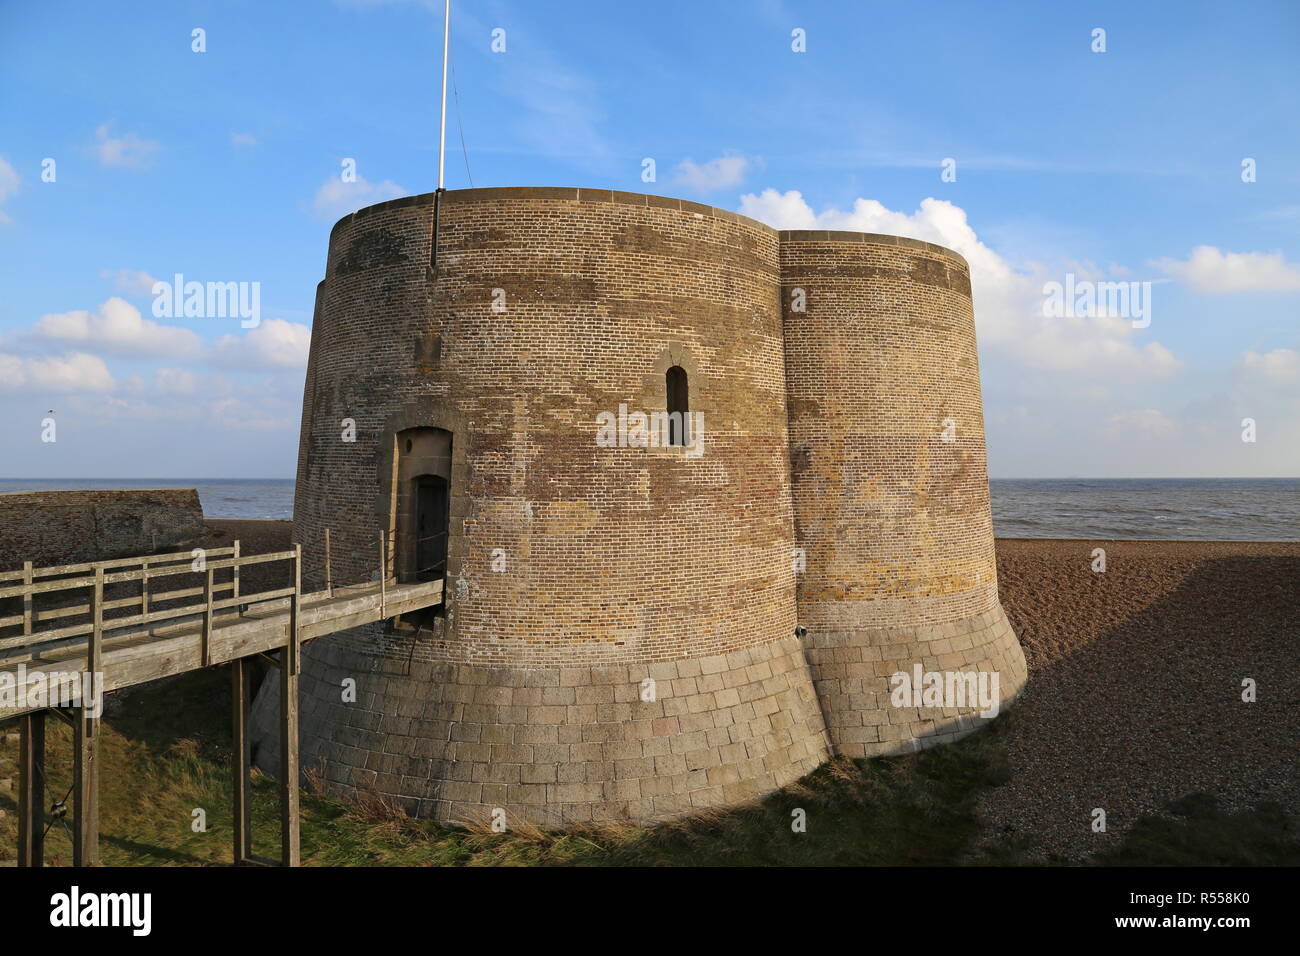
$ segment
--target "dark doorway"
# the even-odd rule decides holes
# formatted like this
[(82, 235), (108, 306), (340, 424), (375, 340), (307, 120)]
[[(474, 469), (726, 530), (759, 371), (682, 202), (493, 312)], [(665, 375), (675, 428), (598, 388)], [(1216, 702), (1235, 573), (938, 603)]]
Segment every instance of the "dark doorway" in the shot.
[(445, 576), (448, 545), (449, 515), (449, 487), (445, 478), (434, 475), (422, 475), (414, 478), (415, 520), (416, 531), (414, 573), (418, 581), (429, 581)]
[[(398, 579), (402, 584), (445, 580), (449, 564), (451, 517), (452, 433), (444, 429), (419, 426), (399, 431), (394, 437), (395, 456), (392, 493), (393, 509), (392, 526), (396, 541), (394, 557)], [(434, 627), (446, 611), (446, 590), (441, 603), (401, 615), (400, 624), (416, 628)]]

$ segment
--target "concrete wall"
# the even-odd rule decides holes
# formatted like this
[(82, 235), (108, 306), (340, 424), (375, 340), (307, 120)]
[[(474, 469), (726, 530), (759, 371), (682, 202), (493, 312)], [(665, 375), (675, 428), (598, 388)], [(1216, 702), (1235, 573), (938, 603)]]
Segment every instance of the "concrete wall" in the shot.
[(836, 746), (845, 755), (866, 756), (913, 748), (915, 740), (945, 739), (974, 727), (976, 708), (900, 708), (891, 706), (889, 675), (922, 664), (925, 671), (997, 671), (1003, 702), (1017, 694), (1025, 678), (1024, 657), (998, 601), (975, 329), (967, 263), (953, 251), (915, 240), (855, 233), (793, 231), (780, 236), (795, 517), (799, 543), (807, 552), (807, 572), (799, 577), (798, 605), (818, 689)]
[(0, 494), (0, 570), (19, 569), (25, 560), (32, 560), (37, 567), (58, 565), (185, 549), (201, 535), (203, 527), (200, 501), (195, 489), (159, 489), (151, 490), (51, 490)]

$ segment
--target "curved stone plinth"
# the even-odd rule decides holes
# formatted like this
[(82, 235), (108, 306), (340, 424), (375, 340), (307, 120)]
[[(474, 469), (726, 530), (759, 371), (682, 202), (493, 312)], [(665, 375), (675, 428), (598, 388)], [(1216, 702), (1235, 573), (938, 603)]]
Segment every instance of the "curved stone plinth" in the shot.
[[(856, 758), (893, 755), (960, 738), (984, 725), (1018, 696), (1028, 676), (1023, 651), (1000, 606), (983, 614), (940, 625), (842, 630), (819, 630), (806, 636), (807, 655), (836, 754)], [(921, 667), (920, 691), (924, 694), (930, 674), (940, 674), (945, 692), (944, 704), (926, 707), (927, 698), (914, 696), (917, 665)], [(948, 696), (950, 674), (954, 695)], [(893, 677), (901, 672), (907, 680)]]
[[(451, 823), (487, 822), (495, 808), (504, 809), (507, 822), (553, 826), (600, 821), (648, 824), (702, 808), (734, 805), (785, 785), (816, 768), (828, 755), (824, 729), (801, 646), (796, 638), (720, 655), (657, 664), (538, 668), (492, 667), (374, 657), (337, 642), (318, 641), (306, 647), (302, 681), (303, 715), (302, 766), (317, 769), (332, 792), (345, 795), (381, 794), (396, 799), (408, 813)], [(256, 763), (272, 771), (278, 764), (278, 681), (267, 681), (254, 718), (261, 741)], [(348, 677), (357, 681), (357, 702), (343, 703), (342, 687)]]

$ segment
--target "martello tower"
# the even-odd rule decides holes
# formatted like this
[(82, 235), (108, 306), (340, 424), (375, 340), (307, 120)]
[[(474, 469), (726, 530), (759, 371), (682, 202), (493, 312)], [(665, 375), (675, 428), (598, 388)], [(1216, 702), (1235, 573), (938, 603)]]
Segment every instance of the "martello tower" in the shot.
[[(978, 708), (893, 707), (889, 676), (898, 671), (997, 671), (1003, 703), (1024, 684), (1025, 659), (998, 602), (968, 265), (954, 252), (921, 241), (856, 233), (780, 232), (736, 214), (675, 199), (601, 190), (505, 188), (444, 192), (439, 206), (436, 267), (432, 266), (433, 194), (365, 207), (336, 224), (317, 301), (305, 395), (295, 512), (295, 537), (318, 562), (330, 528), (335, 585), (372, 579), (384, 531), (396, 575), (445, 577), (443, 607), (315, 642), (306, 650), (302, 683), (303, 765), (316, 762), (333, 790), (388, 793), (418, 815), (463, 822), (504, 808), (509, 819), (552, 825), (607, 819), (647, 822), (755, 796), (795, 780), (835, 753), (864, 758), (953, 738), (979, 725)], [(599, 440), (602, 420), (681, 411), (703, 427), (662, 444)], [(275, 732), (267, 726), (257, 762), (275, 768)], [(323, 586), (323, 567), (306, 564), (305, 585)], [(275, 682), (266, 683), (258, 713), (274, 704)], [(345, 679), (356, 681), (356, 701), (342, 699)]]

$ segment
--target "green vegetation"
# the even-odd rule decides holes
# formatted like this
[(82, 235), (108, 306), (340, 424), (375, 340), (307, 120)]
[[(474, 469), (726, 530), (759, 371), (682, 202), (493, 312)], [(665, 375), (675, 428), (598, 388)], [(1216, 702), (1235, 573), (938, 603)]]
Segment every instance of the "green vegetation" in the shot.
[[(753, 806), (705, 813), (650, 829), (627, 826), (584, 827), (562, 834), (528, 830), (500, 834), (446, 827), (405, 817), (395, 805), (376, 796), (347, 803), (304, 793), (301, 848), (307, 865), (899, 865), (1010, 864), (1032, 862), (1016, 843), (982, 833), (975, 806), (980, 793), (1009, 779), (1002, 741), (1014, 716), (1008, 713), (984, 730), (957, 743), (887, 760), (834, 762)], [(102, 739), (101, 859), (105, 865), (198, 865), (227, 863), (231, 860), (228, 674), (220, 669), (196, 673), (134, 693), (119, 715), (107, 718)], [(1225, 815), (1204, 795), (1190, 797), (1170, 807), (1171, 817), (1143, 818), (1123, 844), (1098, 862), (1114, 864), (1296, 864), (1300, 858), (1293, 822), (1276, 806), (1237, 816)], [(276, 781), (258, 775), (254, 783), (255, 853), (270, 858), (278, 856), (278, 802)], [(71, 783), (70, 730), (53, 719), (49, 723), (47, 805), (65, 794)], [(0, 792), (0, 859), (13, 859), (17, 817), (11, 792)], [(50, 827), (46, 851), (49, 865), (70, 864), (72, 850), (62, 823)], [(0, 747), (0, 779), (16, 776), (14, 745)], [(807, 832), (792, 832), (793, 811), (806, 811)], [(206, 811), (206, 833), (191, 829), (196, 807)]]

